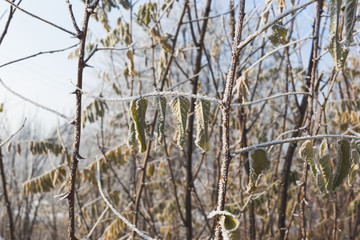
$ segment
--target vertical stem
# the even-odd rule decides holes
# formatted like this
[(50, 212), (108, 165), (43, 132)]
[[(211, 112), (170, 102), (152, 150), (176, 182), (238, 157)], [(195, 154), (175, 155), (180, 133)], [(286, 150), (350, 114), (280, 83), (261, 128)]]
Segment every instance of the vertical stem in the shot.
[[(193, 142), (194, 122), (195, 98), (194, 100), (192, 97), (191, 102), (188, 123), (189, 123), (187, 133), (188, 133), (187, 138), (186, 171), (186, 178), (185, 193), (186, 191), (185, 200), (185, 212), (186, 234), (186, 240), (192, 240), (192, 215), (191, 210), (192, 206), (191, 197), (193, 186), (192, 163)], [(207, 0), (204, 17), (205, 17), (202, 27), (200, 35), (200, 40), (195, 44), (199, 47), (197, 51), (196, 58), (194, 73), (195, 77), (191, 80), (192, 88), (192, 94), (197, 94), (198, 88), (198, 74), (201, 69), (201, 62), (203, 54), (205, 34), (206, 34), (207, 30), (208, 17), (210, 12), (211, 0)]]
[(337, 229), (337, 195), (335, 191), (333, 194), (333, 201), (334, 215), (334, 219), (333, 226), (332, 237), (333, 235), (332, 239), (335, 240), (337, 239), (337, 233), (336, 235)]
[(81, 34), (79, 34), (80, 44), (77, 75), (77, 87), (80, 88), (75, 91), (76, 97), (76, 113), (74, 123), (74, 127), (75, 131), (74, 138), (73, 151), (71, 167), (71, 172), (69, 184), (69, 189), (67, 197), (68, 201), (69, 222), (68, 225), (68, 240), (76, 240), (75, 233), (75, 203), (74, 198), (75, 194), (75, 190), (76, 174), (78, 166), (78, 162), (81, 158), (79, 154), (80, 147), (81, 129), (81, 113), (82, 109), (81, 107), (82, 95), (80, 89), (82, 88), (83, 76), (83, 71), (86, 65), (85, 62), (85, 50), (86, 38), (88, 26), (89, 19), (94, 10), (98, 4), (99, 0), (97, 0), (90, 5), (88, 4), (85, 5), (85, 10), (82, 27)]
[[(315, 84), (314, 86), (316, 72), (317, 68), (317, 55), (319, 46), (318, 45), (319, 40), (320, 18), (322, 10), (322, 0), (318, 0), (316, 3), (316, 17), (314, 27), (314, 34), (315, 32), (313, 43), (313, 65), (310, 78), (310, 94), (309, 99), (308, 112), (305, 126), (307, 134), (310, 135), (312, 134), (312, 119), (314, 112), (314, 102)], [(302, 195), (300, 209), (300, 219), (302, 239), (306, 239), (306, 220), (305, 216), (306, 194), (306, 190), (308, 171), (309, 165), (305, 160), (304, 165), (301, 190), (302, 190)]]
[[(289, 180), (290, 170), (292, 163), (293, 156), (297, 145), (296, 143), (290, 144), (285, 157), (285, 161), (282, 176), (282, 184), (280, 190), (280, 198), (279, 215), (278, 226), (280, 233), (280, 239), (284, 239), (286, 231), (287, 231), (285, 221), (286, 217), (287, 201), (287, 191), (289, 184)], [(315, 71), (314, 67), (317, 65), (313, 63), (316, 61), (316, 57), (314, 57), (315, 52), (317, 54), (319, 33), (320, 21), (320, 17), (322, 10), (322, 0), (318, 0), (316, 11), (317, 9), (316, 17), (314, 25), (314, 37), (310, 57), (306, 79), (305, 85), (310, 89), (311, 82), (311, 78), (314, 78)], [(308, 98), (303, 98), (299, 110), (299, 114), (297, 118), (296, 129), (301, 127), (305, 118), (305, 114), (308, 107)], [(297, 137), (300, 135), (300, 131), (293, 133), (292, 137)], [(303, 195), (303, 199), (304, 201), (306, 196), (307, 195)], [(306, 189), (303, 189), (304, 193), (306, 192)], [(305, 201), (301, 202), (305, 205)], [(301, 224), (304, 224), (303, 220)], [(303, 180), (306, 181), (304, 177)]]
[[(241, 0), (239, 8), (239, 14), (235, 29), (235, 37), (233, 42), (231, 63), (230, 67), (228, 71), (224, 95), (222, 102), (222, 142), (222, 149), (221, 153), (222, 157), (222, 162), (220, 170), (220, 176), (218, 186), (218, 197), (217, 210), (220, 211), (224, 210), (226, 189), (229, 165), (231, 160), (229, 148), (229, 142), (230, 138), (229, 134), (230, 130), (230, 121), (229, 123), (230, 108), (236, 68), (238, 60), (239, 54), (237, 47), (241, 40), (241, 35), (243, 26), (243, 22), (245, 14), (245, 0)], [(221, 229), (219, 221), (218, 221), (216, 226), (215, 239), (220, 240), (221, 238)]]
[(14, 240), (15, 238), (14, 233), (14, 226), (12, 212), (11, 207), (11, 203), (9, 199), (6, 184), (6, 180), (4, 168), (2, 150), (1, 152), (1, 147), (0, 149), (0, 169), (2, 184), (4, 198), (8, 216), (9, 222), (9, 238), (10, 240)]
[[(145, 184), (146, 176), (146, 169), (149, 156), (150, 158), (151, 141), (148, 141), (147, 146), (147, 150), (144, 157), (141, 170), (140, 183), (139, 187), (138, 188), (134, 205), (135, 210), (134, 208), (135, 213), (133, 219), (133, 223), (136, 227), (138, 219), (139, 207), (139, 206), (143, 189)], [(169, 61), (163, 75), (160, 80), (161, 86), (159, 90), (162, 91), (164, 87), (165, 81), (164, 81), (170, 68), (173, 59), (173, 55), (179, 33), (182, 23), (183, 18), (185, 14), (187, 8), (188, 0), (186, 0), (182, 11), (174, 38), (173, 44), (172, 47), (172, 53), (170, 57)], [(153, 135), (153, 133), (157, 116), (157, 112), (155, 111), (154, 117), (150, 129), (151, 135)], [(131, 235), (132, 239), (135, 239), (135, 230), (134, 232), (133, 230)]]

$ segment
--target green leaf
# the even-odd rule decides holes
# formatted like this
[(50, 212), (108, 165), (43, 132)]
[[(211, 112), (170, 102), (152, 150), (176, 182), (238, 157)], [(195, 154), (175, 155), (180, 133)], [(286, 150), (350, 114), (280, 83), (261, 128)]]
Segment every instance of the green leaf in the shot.
[(318, 171), (316, 165), (314, 161), (315, 154), (311, 140), (308, 140), (304, 142), (300, 148), (299, 153), (300, 157), (310, 165), (311, 171), (314, 177), (316, 177)]
[(3, 112), (3, 108), (4, 104), (2, 102), (0, 105), (0, 112)]
[(249, 181), (246, 192), (250, 193), (257, 189), (257, 186), (260, 179), (261, 174), (262, 174), (268, 170), (270, 166), (270, 162), (268, 159), (267, 153), (265, 149), (255, 149), (249, 153), (250, 174)]
[(145, 118), (147, 106), (149, 101), (143, 98), (139, 98), (141, 99), (133, 100), (130, 105), (131, 112), (131, 116), (134, 121), (135, 124), (136, 136), (141, 146), (141, 152), (145, 152), (146, 150), (146, 138), (145, 134), (146, 128)]
[(324, 139), (321, 144), (320, 146), (319, 153), (319, 167), (323, 180), (324, 184), (325, 182), (325, 187), (327, 191), (331, 191), (332, 189), (332, 185), (333, 179), (332, 174), (331, 163), (328, 148), (327, 141)]
[(187, 119), (188, 112), (190, 108), (190, 102), (187, 98), (183, 97), (175, 97), (170, 103), (170, 105), (174, 114), (176, 121), (177, 121), (178, 131), (177, 145), (178, 145), (180, 149), (183, 149), (185, 142), (185, 135)]
[(350, 171), (351, 167), (350, 154), (350, 143), (346, 140), (342, 139), (337, 142), (337, 160), (334, 178), (333, 185), (333, 190), (342, 185), (345, 179), (348, 175)]
[(195, 109), (195, 113), (197, 121), (197, 134), (195, 142), (196, 145), (204, 151), (208, 151), (210, 149), (208, 135), (208, 127), (210, 111), (211, 102), (206, 100), (197, 100), (196, 103)]
[(166, 104), (166, 98), (162, 96), (156, 98), (156, 106), (158, 114), (157, 125), (157, 140), (160, 145), (162, 145), (163, 144), (165, 128), (165, 122)]
[(346, 0), (345, 12), (344, 17), (345, 15), (344, 23), (345, 21), (345, 30), (346, 44), (349, 46), (353, 39), (353, 29), (355, 24), (356, 18), (357, 2), (359, 1), (355, 0)]
[(280, 44), (285, 44), (286, 42), (286, 38), (288, 31), (285, 27), (279, 24), (274, 24), (271, 28), (272, 31), (268, 37), (272, 44), (276, 46)]

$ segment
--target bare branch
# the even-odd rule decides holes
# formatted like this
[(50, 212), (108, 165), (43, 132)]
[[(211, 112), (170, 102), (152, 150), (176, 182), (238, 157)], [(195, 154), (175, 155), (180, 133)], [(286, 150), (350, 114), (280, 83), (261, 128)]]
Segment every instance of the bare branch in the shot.
[(40, 104), (23, 96), (11, 89), (3, 82), (1, 78), (0, 79), (0, 84), (3, 85), (4, 88), (16, 96), (24, 100), (25, 101), (30, 103), (42, 109), (52, 113), (68, 121), (68, 123), (71, 123), (72, 121), (73, 120), (69, 117), (63, 114), (58, 112), (55, 110)]
[(15, 4), (8, 0), (3, 0), (19, 10), (39, 20), (52, 26), (76, 37), (79, 35), (77, 34), (72, 32), (64, 28), (57, 25), (42, 18), (27, 11), (21, 8)]
[(26, 120), (26, 118), (25, 118), (21, 126), (17, 131), (10, 135), (7, 139), (0, 143), (0, 148), (4, 146), (6, 144), (17, 134), (24, 128)]
[(97, 178), (98, 188), (102, 197), (105, 202), (115, 215), (121, 219), (130, 229), (134, 231), (140, 236), (145, 239), (150, 240), (155, 240), (142, 232), (138, 229), (137, 229), (135, 225), (131, 224), (123, 215), (114, 208), (110, 202), (106, 197), (102, 189), (100, 173), (100, 164), (98, 159), (97, 161)]
[(0, 65), (0, 68), (4, 67), (11, 64), (19, 62), (25, 60), (41, 55), (45, 54), (49, 54), (61, 52), (68, 50), (75, 47), (79, 45), (78, 43), (69, 47), (61, 49), (55, 50), (46, 51), (42, 52), (42, 51), (35, 54), (30, 55), (25, 57), (8, 62), (4, 64)]

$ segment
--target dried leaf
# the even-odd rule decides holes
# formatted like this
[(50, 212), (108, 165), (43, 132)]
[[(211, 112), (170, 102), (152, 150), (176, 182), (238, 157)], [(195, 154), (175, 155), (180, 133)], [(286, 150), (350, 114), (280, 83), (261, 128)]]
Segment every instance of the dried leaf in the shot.
[(268, 37), (272, 44), (276, 46), (280, 44), (285, 44), (286, 42), (286, 38), (288, 31), (288, 29), (283, 26), (279, 24), (274, 24), (271, 28), (272, 31)]
[(220, 219), (221, 222), (220, 223), (222, 227), (223, 232), (224, 230), (229, 232), (233, 231), (237, 229), (239, 225), (239, 221), (236, 217), (229, 215), (222, 215)]
[(337, 142), (337, 159), (335, 172), (333, 184), (333, 188), (334, 190), (338, 187), (342, 185), (345, 179), (348, 175), (350, 171), (351, 167), (350, 154), (350, 143), (346, 140), (342, 139)]
[(195, 113), (197, 121), (197, 134), (195, 142), (196, 145), (204, 151), (208, 151), (210, 148), (208, 136), (208, 127), (210, 111), (211, 102), (206, 100), (197, 100), (196, 102), (195, 109)]
[(149, 101), (143, 98), (139, 98), (141, 99), (133, 100), (130, 105), (131, 111), (131, 116), (134, 121), (135, 125), (136, 136), (141, 147), (141, 152), (145, 152), (146, 150), (146, 133), (145, 135), (146, 127), (145, 118), (147, 106)]
[(356, 20), (357, 0), (346, 0), (344, 19), (345, 27), (345, 32), (346, 44), (349, 46), (351, 43), (353, 39), (353, 30)]
[(157, 140), (160, 145), (162, 145), (163, 144), (165, 128), (165, 122), (166, 104), (166, 98), (162, 96), (156, 98), (156, 106), (158, 114), (157, 125)]
[(348, 185), (351, 186), (354, 184), (356, 175), (358, 173), (359, 165), (357, 164), (352, 164), (351, 167), (350, 172), (348, 178)]
[(43, 192), (47, 192), (51, 191), (51, 189), (55, 188), (58, 183), (62, 183), (65, 179), (66, 175), (66, 168), (63, 164), (62, 166), (56, 168), (42, 175), (27, 181), (23, 184), (23, 190), (25, 195), (26, 195)]
[(311, 140), (308, 140), (304, 142), (300, 148), (299, 153), (300, 157), (310, 165), (311, 171), (314, 177), (316, 177), (318, 171), (316, 165), (314, 161), (315, 154)]
[(170, 103), (170, 105), (174, 114), (176, 121), (177, 121), (178, 131), (177, 145), (178, 145), (180, 149), (183, 149), (185, 142), (185, 133), (186, 129), (187, 119), (188, 112), (190, 108), (190, 102), (187, 98), (183, 97), (175, 97)]
[(249, 153), (250, 174), (249, 181), (246, 192), (250, 193), (256, 190), (261, 175), (268, 170), (270, 166), (270, 162), (268, 158), (267, 153), (265, 149), (255, 149)]
[(345, 62), (347, 57), (348, 51), (347, 47), (339, 43), (338, 25), (341, 1), (337, 0), (330, 0), (329, 3), (330, 23), (329, 44), (329, 51), (334, 59), (335, 63), (337, 69), (341, 69), (343, 66)]
[(332, 189), (332, 184), (333, 180), (331, 167), (331, 163), (328, 149), (327, 142), (324, 138), (320, 146), (319, 153), (319, 169), (321, 173), (325, 187), (327, 191), (331, 191)]

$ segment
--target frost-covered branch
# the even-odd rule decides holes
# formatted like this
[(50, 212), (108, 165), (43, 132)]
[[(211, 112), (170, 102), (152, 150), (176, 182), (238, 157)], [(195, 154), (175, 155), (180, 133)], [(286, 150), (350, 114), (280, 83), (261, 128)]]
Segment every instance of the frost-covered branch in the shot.
[(147, 240), (155, 240), (142, 232), (138, 229), (137, 229), (135, 225), (131, 224), (123, 215), (114, 208), (110, 202), (106, 197), (103, 192), (101, 184), (100, 171), (100, 164), (98, 159), (97, 161), (97, 178), (98, 188), (102, 197), (105, 202), (115, 215), (121, 219), (131, 230), (135, 231), (138, 235)]
[[(161, 96), (180, 96), (190, 98), (205, 100), (218, 104), (222, 104), (222, 101), (214, 97), (204, 96), (205, 95), (192, 94), (187, 92), (173, 91), (151, 92), (150, 93), (142, 94), (134, 96), (118, 98), (107, 98), (95, 96), (90, 93), (78, 88), (76, 88), (80, 91), (85, 95), (92, 98), (105, 102), (127, 102), (141, 98), (147, 98)], [(249, 102), (243, 103), (236, 103), (230, 105), (232, 106), (247, 106), (260, 103), (266, 101), (286, 96), (293, 95), (308, 95), (311, 93), (305, 92), (289, 92), (287, 93), (283, 93), (275, 95), (265, 98)]]
[(343, 135), (329, 134), (324, 134), (322, 135), (308, 136), (300, 137), (288, 138), (286, 139), (276, 140), (255, 145), (250, 146), (239, 149), (232, 153), (231, 156), (234, 156), (241, 153), (250, 151), (254, 149), (276, 145), (281, 144), (307, 140), (314, 139), (333, 138), (349, 139), (360, 140), (360, 136)]
[(0, 77), (0, 84), (3, 85), (4, 88), (16, 96), (24, 100), (25, 101), (30, 103), (42, 109), (52, 113), (68, 121), (69, 123), (72, 122), (72, 119), (69, 117), (63, 114), (58, 112), (55, 110), (48, 107), (42, 105), (21, 95), (8, 87), (2, 80)]
[(300, 42), (313, 38), (313, 36), (309, 36), (295, 41), (290, 42), (286, 44), (282, 45), (279, 47), (269, 52), (262, 57), (260, 58), (256, 61), (248, 68), (247, 68), (243, 74), (247, 73), (248, 72), (252, 69), (259, 63), (269, 56), (278, 51), (281, 49), (285, 48), (289, 46), (297, 43)]
[(64, 48), (55, 50), (45, 51), (43, 52), (41, 51), (35, 54), (34, 54), (21, 58), (5, 63), (1, 65), (0, 64), (0, 68), (4, 67), (11, 64), (18, 62), (35, 57), (41, 55), (45, 54), (49, 54), (61, 52), (68, 50), (77, 46), (78, 46), (78, 43), (71, 46)]
[(302, 4), (295, 6), (292, 8), (286, 11), (285, 11), (281, 14), (280, 14), (276, 17), (270, 21), (260, 29), (255, 32), (249, 36), (237, 46), (240, 50), (242, 49), (253, 40), (263, 32), (280, 20), (288, 15), (297, 11), (315, 2), (315, 0), (311, 0)]
[(275, 95), (265, 98), (249, 102), (240, 103), (236, 103), (230, 105), (232, 106), (246, 106), (260, 103), (266, 101), (282, 97), (292, 95), (310, 95), (310, 93), (308, 92), (286, 92), (288, 93), (283, 93)]
[(70, 31), (51, 22), (40, 17), (25, 10), (19, 7), (19, 6), (8, 0), (3, 0), (6, 2), (11, 5), (15, 8), (37, 19), (54, 27), (63, 31), (76, 37), (77, 37), (77, 34)]

